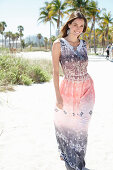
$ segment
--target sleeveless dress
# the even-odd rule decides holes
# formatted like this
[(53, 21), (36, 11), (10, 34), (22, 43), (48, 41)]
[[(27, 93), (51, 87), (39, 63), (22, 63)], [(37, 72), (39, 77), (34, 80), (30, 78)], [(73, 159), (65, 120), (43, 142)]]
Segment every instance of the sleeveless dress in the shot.
[(65, 163), (69, 165), (70, 169), (78, 170), (82, 170), (83, 167), (85, 167), (85, 157), (87, 145), (88, 131), (88, 127), (92, 114), (93, 107), (95, 102), (95, 94), (94, 85), (93, 81), (91, 77), (87, 72), (88, 60), (86, 44), (84, 40), (80, 40), (80, 44), (78, 45), (76, 50), (74, 50), (74, 47), (70, 45), (68, 41), (63, 38), (60, 38), (61, 50), (61, 55), (59, 59), (64, 75), (63, 79), (59, 85), (60, 93), (63, 99), (63, 107), (64, 108), (60, 109), (55, 104), (54, 113), (54, 120), (55, 134), (58, 146), (58, 151), (60, 152), (60, 156), (65, 162)]

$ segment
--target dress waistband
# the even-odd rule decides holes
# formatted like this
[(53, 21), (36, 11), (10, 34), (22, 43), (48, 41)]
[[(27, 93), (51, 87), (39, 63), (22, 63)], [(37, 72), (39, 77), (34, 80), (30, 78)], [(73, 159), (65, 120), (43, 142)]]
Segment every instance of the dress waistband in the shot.
[(69, 75), (66, 75), (65, 74), (64, 79), (75, 81), (79, 81), (86, 80), (90, 77), (88, 73), (81, 75), (80, 74), (78, 75), (73, 76)]

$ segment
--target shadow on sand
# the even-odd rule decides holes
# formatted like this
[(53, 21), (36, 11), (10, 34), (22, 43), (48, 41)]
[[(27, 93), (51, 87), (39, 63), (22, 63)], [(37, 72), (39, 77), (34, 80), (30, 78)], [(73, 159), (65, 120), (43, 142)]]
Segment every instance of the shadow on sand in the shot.
[(81, 170), (94, 170), (92, 169), (84, 168)]

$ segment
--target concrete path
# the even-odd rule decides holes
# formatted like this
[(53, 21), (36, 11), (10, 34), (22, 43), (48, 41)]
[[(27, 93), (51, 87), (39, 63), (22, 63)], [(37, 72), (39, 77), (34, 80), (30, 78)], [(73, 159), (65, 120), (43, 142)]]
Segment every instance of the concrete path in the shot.
[[(55, 101), (55, 94), (54, 89), (53, 82), (52, 79), (49, 83), (37, 84), (30, 86), (14, 86), (15, 92), (0, 93), (0, 170), (65, 170), (64, 162), (60, 160), (55, 136), (53, 120), (53, 116)], [(88, 143), (86, 157), (86, 168), (93, 170), (113, 170), (113, 163), (112, 165), (113, 158), (113, 136), (112, 132), (113, 126), (113, 75), (113, 63), (109, 61), (104, 58), (98, 57), (95, 60), (94, 56), (91, 56), (89, 62), (88, 69), (88, 73), (90, 74), (94, 81), (96, 97), (96, 100), (91, 122), (90, 121), (89, 130)], [(60, 77), (60, 82), (62, 79)]]

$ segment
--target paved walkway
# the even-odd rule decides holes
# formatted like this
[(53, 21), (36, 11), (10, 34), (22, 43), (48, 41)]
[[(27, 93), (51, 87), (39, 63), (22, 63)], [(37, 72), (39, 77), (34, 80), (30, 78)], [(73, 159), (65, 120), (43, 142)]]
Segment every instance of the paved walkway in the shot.
[[(53, 121), (53, 113), (55, 101), (55, 97), (54, 88), (52, 80), (51, 82), (42, 84), (35, 84), (31, 86), (15, 86), (15, 92), (0, 93), (0, 153), (0, 170), (65, 170), (64, 162), (60, 160), (55, 137)], [(94, 81), (96, 96), (96, 101), (91, 121), (89, 127), (89, 131), (88, 144), (86, 156), (86, 167), (91, 170), (113, 170), (113, 163), (112, 165), (113, 158), (113, 137), (112, 133), (113, 125), (113, 75), (113, 63), (103, 58), (97, 57), (96, 61), (92, 56), (90, 59), (88, 67), (88, 73), (90, 74)]]

